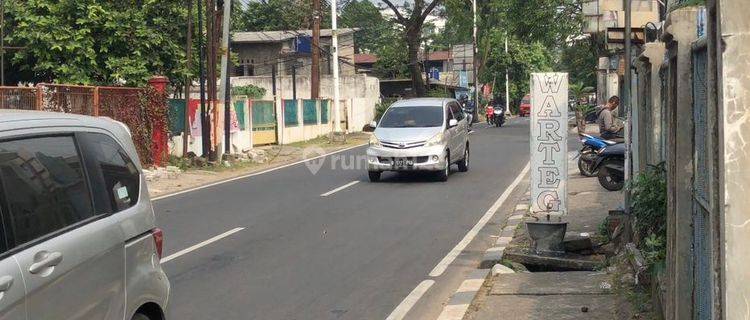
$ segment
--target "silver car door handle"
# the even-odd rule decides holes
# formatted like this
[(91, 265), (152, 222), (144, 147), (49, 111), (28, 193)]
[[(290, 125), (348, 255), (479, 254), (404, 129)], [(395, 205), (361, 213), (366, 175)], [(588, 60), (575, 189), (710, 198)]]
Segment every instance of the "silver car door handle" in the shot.
[(7, 276), (4, 276), (0, 277), (0, 292), (4, 292), (9, 290), (11, 287), (13, 283), (13, 277), (5, 275)]
[(32, 264), (29, 268), (29, 272), (33, 274), (38, 273), (47, 268), (55, 266), (59, 264), (63, 259), (63, 255), (59, 252), (52, 252), (45, 257), (41, 260)]

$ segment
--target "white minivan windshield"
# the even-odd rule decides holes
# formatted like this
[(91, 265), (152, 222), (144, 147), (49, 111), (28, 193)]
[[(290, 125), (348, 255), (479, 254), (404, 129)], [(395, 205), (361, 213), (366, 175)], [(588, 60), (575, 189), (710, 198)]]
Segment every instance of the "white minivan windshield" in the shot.
[(383, 116), (380, 123), (380, 127), (387, 128), (401, 128), (424, 127), (440, 127), (443, 123), (443, 107), (439, 106), (408, 106), (406, 107), (400, 107), (390, 108)]

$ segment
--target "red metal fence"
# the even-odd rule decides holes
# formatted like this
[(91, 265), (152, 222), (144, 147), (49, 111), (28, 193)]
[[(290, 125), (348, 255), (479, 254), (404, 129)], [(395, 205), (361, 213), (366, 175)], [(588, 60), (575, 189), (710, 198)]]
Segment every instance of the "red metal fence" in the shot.
[[(52, 112), (60, 112), (96, 116), (105, 116), (125, 123), (131, 130), (136, 147), (143, 163), (159, 165), (165, 160), (166, 140), (163, 139), (165, 128), (164, 124), (168, 123), (166, 98), (165, 94), (154, 93), (154, 88), (97, 87), (90, 86), (55, 84), (39, 84), (34, 87), (0, 87), (0, 109), (36, 110)], [(154, 110), (164, 110), (164, 112), (154, 112)]]

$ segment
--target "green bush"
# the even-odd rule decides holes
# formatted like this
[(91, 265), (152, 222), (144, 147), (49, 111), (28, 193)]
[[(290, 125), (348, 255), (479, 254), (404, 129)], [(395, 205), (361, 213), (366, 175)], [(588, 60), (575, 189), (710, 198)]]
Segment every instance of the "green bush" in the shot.
[(380, 103), (377, 104), (375, 110), (375, 121), (379, 121), (382, 116), (390, 105), (392, 105), (398, 99), (388, 98), (383, 98)]
[(667, 189), (665, 165), (662, 161), (659, 165), (648, 167), (645, 171), (634, 178), (630, 185), (632, 204), (631, 212), (634, 219), (633, 224), (633, 229), (636, 239), (640, 239), (638, 246), (643, 253), (649, 268), (662, 263), (666, 255), (666, 238), (667, 228), (666, 223), (667, 201)]
[(260, 99), (264, 97), (267, 89), (252, 85), (242, 86), (232, 87), (231, 92), (232, 96), (246, 96), (251, 99)]
[(451, 93), (444, 89), (434, 88), (436, 89), (431, 89), (427, 91), (426, 96), (428, 97), (445, 98), (449, 98), (451, 97)]

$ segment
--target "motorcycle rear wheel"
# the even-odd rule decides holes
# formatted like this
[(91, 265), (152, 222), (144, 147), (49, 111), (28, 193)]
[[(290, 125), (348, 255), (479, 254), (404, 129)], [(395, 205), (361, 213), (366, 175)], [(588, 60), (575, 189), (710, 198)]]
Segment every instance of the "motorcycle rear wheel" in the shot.
[(598, 174), (598, 181), (602, 187), (609, 191), (617, 191), (621, 190), (624, 186), (624, 180), (620, 178), (615, 174), (610, 173), (608, 167), (607, 169), (607, 164), (611, 162), (615, 162), (615, 160), (608, 160), (610, 159), (602, 161)]

